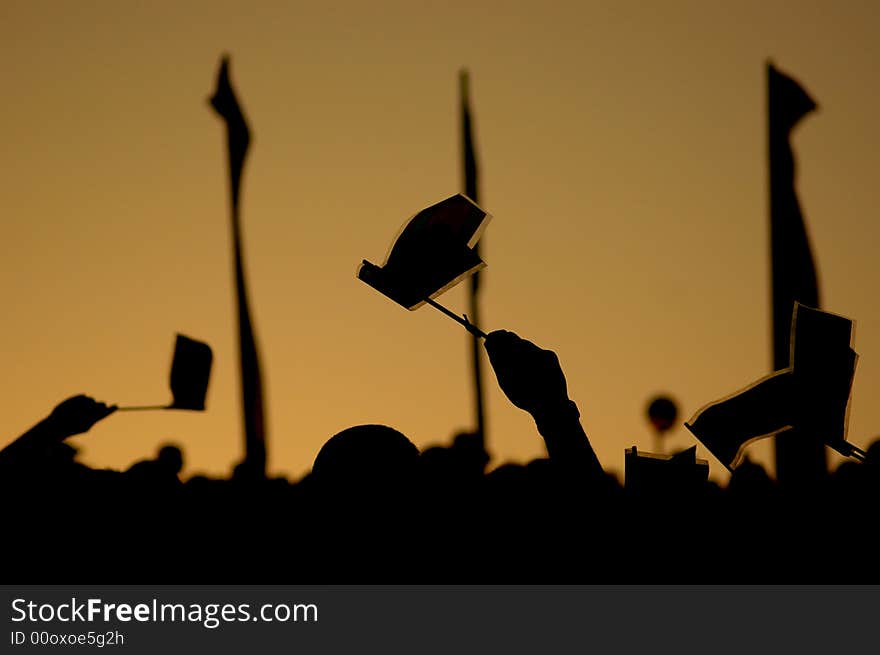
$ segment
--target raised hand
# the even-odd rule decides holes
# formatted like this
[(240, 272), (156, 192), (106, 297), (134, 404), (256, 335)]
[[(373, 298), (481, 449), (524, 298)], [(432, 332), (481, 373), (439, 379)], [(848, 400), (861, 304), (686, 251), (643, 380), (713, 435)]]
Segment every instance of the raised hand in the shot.
[(489, 334), (485, 341), (485, 347), (501, 388), (510, 401), (517, 407), (524, 410), (537, 417), (556, 411), (569, 405), (566, 381), (557, 357), (553, 351), (543, 349), (509, 331), (499, 330)]
[(114, 405), (110, 406), (85, 395), (78, 395), (67, 399), (57, 405), (47, 419), (48, 426), (53, 434), (60, 440), (78, 434), (85, 433), (99, 421), (116, 411), (117, 407)]
[(6, 447), (0, 451), (0, 468), (7, 466), (21, 466), (30, 463), (39, 463), (44, 454), (45, 448), (74, 435), (86, 432), (97, 422), (116, 411), (116, 405), (109, 406), (84, 395), (78, 395), (65, 400), (57, 405), (50, 415), (38, 423)]
[(556, 354), (543, 349), (509, 331), (495, 331), (486, 336), (485, 345), (490, 361), (502, 390), (513, 404), (531, 414), (544, 441), (551, 459), (567, 479), (578, 484), (603, 484), (606, 480), (601, 466), (579, 421), (580, 414), (576, 405), (568, 397), (567, 384)]

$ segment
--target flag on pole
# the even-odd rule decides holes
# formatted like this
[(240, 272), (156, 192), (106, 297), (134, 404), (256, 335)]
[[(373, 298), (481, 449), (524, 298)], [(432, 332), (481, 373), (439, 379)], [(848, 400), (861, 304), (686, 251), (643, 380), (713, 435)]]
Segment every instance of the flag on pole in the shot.
[(261, 368), (250, 315), (244, 273), (239, 203), (242, 172), (250, 141), (250, 131), (229, 79), (229, 59), (224, 55), (218, 74), (216, 90), (209, 102), (226, 123), (230, 182), (232, 227), (238, 314), (241, 384), (244, 413), (245, 453), (244, 470), (246, 474), (255, 477), (265, 477), (266, 461), (265, 428)]
[(205, 410), (205, 403), (212, 365), (213, 355), (210, 345), (177, 333), (171, 368), (169, 385), (172, 393), (172, 400), (171, 404), (128, 406), (117, 407), (118, 411), (136, 411), (170, 409), (201, 411)]
[(464, 194), (476, 203), (479, 202), (478, 193), (478, 164), (474, 147), (473, 132), (473, 123), (470, 110), (469, 73), (465, 70), (461, 70), (460, 76), (461, 127), (462, 137)]
[(213, 357), (212, 351), (209, 345), (178, 333), (176, 340), (170, 376), (170, 386), (173, 398), (170, 409), (182, 409), (200, 411), (204, 410)]
[(817, 280), (810, 244), (795, 187), (795, 163), (790, 141), (790, 134), (799, 121), (816, 108), (816, 104), (796, 81), (777, 70), (772, 64), (768, 64), (768, 88), (770, 205), (774, 363), (774, 371), (788, 366), (791, 317), (795, 301), (813, 307), (820, 307)]
[[(478, 190), (478, 167), (473, 138), (473, 127), (470, 109), (469, 86), (469, 73), (463, 69), (460, 74), (461, 116), (464, 187), (464, 194), (476, 203), (479, 203)], [(485, 443), (486, 427), (485, 407), (483, 389), (483, 350), (478, 337), (475, 333), (470, 340), (474, 389), (474, 397), (476, 428), (476, 433), (481, 444)], [(480, 327), (479, 294), (481, 272), (477, 270), (470, 278), (469, 319), (475, 326)], [(475, 248), (475, 252), (479, 257), (479, 243)]]
[(365, 260), (358, 269), (357, 277), (397, 303), (410, 310), (415, 310), (486, 265), (475, 252), (477, 242), (491, 216), (464, 195), (457, 194), (419, 212), (405, 224), (394, 241), (381, 268)]
[[(773, 371), (788, 367), (791, 317), (795, 301), (813, 307), (820, 307), (817, 277), (809, 240), (795, 186), (795, 161), (790, 139), (793, 128), (818, 106), (798, 82), (778, 70), (768, 61), (767, 70), (769, 186), (772, 302)], [(825, 475), (828, 467), (821, 437), (793, 433), (780, 435), (776, 440), (776, 476), (783, 484), (790, 480), (815, 480)]]

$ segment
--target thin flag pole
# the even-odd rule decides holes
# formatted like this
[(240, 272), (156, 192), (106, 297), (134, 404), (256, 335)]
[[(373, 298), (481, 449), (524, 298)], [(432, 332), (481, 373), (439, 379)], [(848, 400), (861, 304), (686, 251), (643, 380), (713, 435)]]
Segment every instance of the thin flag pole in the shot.
[(864, 462), (867, 456), (867, 452), (846, 441), (840, 442), (830, 444), (833, 449), (843, 456), (852, 458), (860, 462)]
[[(466, 196), (478, 204), (478, 168), (474, 145), (469, 96), (469, 72), (461, 69), (459, 78), (460, 84), (461, 115), (464, 191)], [(476, 331), (467, 328), (475, 336), (471, 341), (472, 368), (474, 383), (474, 394), (476, 429), (481, 445), (486, 443), (486, 419), (483, 386), (483, 355), (479, 337), (485, 338), (485, 334), (477, 328)], [(479, 294), (481, 273), (477, 272), (470, 277), (469, 312), (471, 318), (468, 322), (472, 328), (480, 325)], [(479, 256), (479, 243), (474, 250)]]
[(117, 411), (137, 411), (160, 410), (168, 409), (171, 407), (168, 405), (153, 405), (151, 406), (131, 406), (117, 407)]
[(654, 439), (653, 440), (654, 449), (657, 454), (664, 454), (663, 438), (663, 434), (660, 430), (654, 429), (653, 432)]
[(479, 343), (478, 339), (485, 339), (488, 335), (480, 329), (468, 319), (466, 315), (460, 316), (428, 297), (425, 302), (447, 316), (464, 326), (467, 331), (474, 335), (475, 339), (475, 342)]

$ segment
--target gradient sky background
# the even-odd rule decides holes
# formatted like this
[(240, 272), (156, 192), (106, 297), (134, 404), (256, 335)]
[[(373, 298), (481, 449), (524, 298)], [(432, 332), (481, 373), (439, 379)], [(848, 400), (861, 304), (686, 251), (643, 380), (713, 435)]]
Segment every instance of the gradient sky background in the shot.
[[(115, 414), (75, 441), (91, 465), (125, 467), (171, 440), (184, 446), (188, 473), (227, 474), (243, 454), (223, 124), (207, 105), (222, 51), (232, 54), (232, 77), (255, 136), (244, 176), (243, 213), (248, 284), (267, 388), (270, 471), (299, 478), (328, 437), (351, 425), (378, 422), (397, 427), (421, 446), (445, 442), (472, 422), (466, 332), (429, 307), (410, 314), (354, 278), (361, 258), (380, 261), (399, 226), (416, 211), (461, 190), (457, 70), (469, 67), (484, 206), (494, 217), (485, 234), (484, 328), (512, 330), (558, 353), (591, 440), (605, 468), (622, 473), (625, 447), (653, 448), (643, 407), (656, 391), (675, 394), (686, 420), (700, 407), (770, 372), (765, 59), (799, 79), (821, 106), (795, 131), (800, 196), (818, 265), (824, 308), (857, 319), (856, 348), (860, 355), (850, 413), (850, 440), (864, 448), (880, 433), (880, 308), (877, 304), (880, 185), (878, 4), (871, 2), (508, 2), (63, 2), (6, 0), (0, 20), (0, 64), (4, 86), (0, 197), (4, 225), (0, 289), (6, 308), (0, 327), (3, 407), (1, 446), (28, 428), (68, 395), (83, 392), (118, 405), (169, 400), (167, 379), (175, 331), (210, 342), (216, 357), (206, 413)], [(492, 376), (488, 379), (489, 447), (495, 464), (543, 455), (543, 445), (529, 417), (506, 402)], [(465, 311), (465, 284), (439, 299), (453, 310)], [(681, 426), (670, 437), (671, 448), (696, 443)], [(699, 446), (720, 481), (722, 466)], [(749, 450), (769, 462), (767, 446)]]

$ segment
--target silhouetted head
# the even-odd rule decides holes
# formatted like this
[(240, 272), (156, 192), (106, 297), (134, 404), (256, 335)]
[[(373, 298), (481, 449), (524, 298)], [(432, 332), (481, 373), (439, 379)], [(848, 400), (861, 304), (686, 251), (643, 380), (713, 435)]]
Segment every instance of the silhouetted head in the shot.
[(465, 468), (463, 472), (480, 476), (485, 472), (486, 467), (491, 459), (484, 446), (483, 440), (480, 434), (464, 432), (456, 435), (453, 442), (453, 452)]
[(182, 451), (176, 446), (168, 444), (162, 447), (159, 452), (157, 459), (165, 470), (176, 475), (179, 474), (183, 467), (183, 458)]
[(419, 461), (419, 451), (407, 437), (390, 427), (379, 425), (362, 425), (347, 429), (337, 434), (325, 443), (316, 457), (312, 471), (315, 478), (323, 484), (348, 486), (355, 485), (380, 486), (409, 480), (414, 473)]

